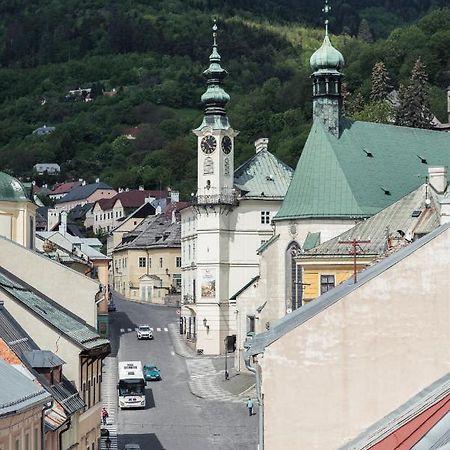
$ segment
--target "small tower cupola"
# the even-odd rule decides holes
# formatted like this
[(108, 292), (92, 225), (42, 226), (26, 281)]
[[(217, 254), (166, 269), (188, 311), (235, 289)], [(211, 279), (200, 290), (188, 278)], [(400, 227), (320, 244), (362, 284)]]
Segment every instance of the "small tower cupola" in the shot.
[(342, 81), (343, 75), (341, 72), (344, 66), (344, 59), (342, 54), (332, 46), (328, 33), (328, 14), (331, 8), (328, 4), (328, 0), (325, 0), (325, 6), (323, 10), (326, 16), (325, 25), (325, 36), (322, 45), (310, 58), (310, 63), (313, 73), (311, 76), (313, 80), (313, 119), (321, 122), (331, 134), (339, 137), (339, 127), (342, 111)]

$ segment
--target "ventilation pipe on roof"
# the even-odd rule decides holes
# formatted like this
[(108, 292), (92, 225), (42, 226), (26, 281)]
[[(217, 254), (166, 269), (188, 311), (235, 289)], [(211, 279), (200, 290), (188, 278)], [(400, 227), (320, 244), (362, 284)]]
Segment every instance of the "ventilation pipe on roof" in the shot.
[(439, 194), (445, 193), (447, 187), (448, 181), (448, 168), (445, 166), (435, 166), (428, 168), (428, 177), (429, 183), (434, 190)]
[(138, 189), (140, 190), (138, 191), (144, 191), (144, 186), (142, 185), (140, 185)]
[(258, 153), (263, 150), (267, 150), (268, 148), (269, 139), (267, 138), (261, 138), (255, 141), (255, 145), (256, 153)]

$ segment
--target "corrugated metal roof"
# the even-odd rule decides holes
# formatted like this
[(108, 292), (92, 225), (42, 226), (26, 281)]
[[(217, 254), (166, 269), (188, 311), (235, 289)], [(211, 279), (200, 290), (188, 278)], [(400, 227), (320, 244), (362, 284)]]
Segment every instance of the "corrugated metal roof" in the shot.
[(19, 282), (14, 276), (2, 268), (0, 268), (0, 288), (19, 302), (25, 307), (30, 310), (42, 320), (58, 330), (71, 340), (84, 349), (91, 349), (103, 346), (109, 344), (109, 341), (100, 337), (94, 329), (81, 319), (63, 308), (38, 291), (33, 290), (22, 281)]
[[(39, 350), (38, 346), (15, 320), (12, 316), (6, 309), (3, 304), (0, 304), (0, 336), (28, 367), (32, 370), (31, 366), (28, 365), (28, 361), (23, 356), (23, 352), (31, 350)], [(63, 376), (61, 382), (51, 386), (47, 379), (36, 371), (33, 372), (40, 382), (54, 398), (60, 402), (69, 416), (83, 408), (85, 404), (79, 396), (76, 387), (68, 380)]]
[(333, 218), (358, 218), (369, 217), (401, 198), (418, 187), (427, 175), (429, 166), (450, 166), (450, 134), (441, 132), (374, 123), (343, 120), (341, 136), (337, 138), (323, 128), (319, 121), (315, 121), (312, 127), (284, 201), (274, 220), (298, 218), (326, 217)]
[(114, 250), (132, 249), (141, 248), (181, 248), (181, 224), (178, 222), (172, 223), (172, 220), (163, 214), (155, 216), (150, 216), (146, 218), (132, 231), (124, 235), (122, 239), (122, 243), (117, 246)]
[[(360, 244), (361, 252), (366, 255), (382, 255), (389, 249), (388, 240), (403, 239), (412, 240), (414, 236), (428, 233), (439, 226), (440, 216), (440, 208), (437, 195), (424, 183), (417, 189), (368, 219), (361, 222), (342, 234), (313, 248), (299, 256), (299, 261), (319, 256), (338, 256), (349, 257), (349, 246), (343, 245), (341, 241), (362, 240), (370, 240), (370, 243)], [(431, 202), (427, 208), (425, 201), (428, 196)]]
[(293, 176), (293, 169), (284, 163), (267, 150), (261, 150), (234, 171), (234, 185), (244, 192), (244, 198), (254, 198), (283, 199)]
[(257, 335), (252, 339), (250, 348), (245, 353), (250, 356), (263, 353), (266, 347), (329, 307), (339, 301), (351, 292), (357, 289), (386, 270), (428, 243), (436, 237), (445, 232), (450, 228), (450, 223), (446, 223), (438, 228), (376, 264), (361, 272), (356, 285), (351, 278), (324, 294), (317, 299), (305, 305), (273, 323), (269, 331)]
[(50, 394), (38, 384), (34, 382), (24, 375), (19, 371), (2, 360), (0, 360), (0, 384), (3, 388), (0, 391), (0, 416), (10, 414), (16, 411), (27, 409), (46, 402), (51, 399)]

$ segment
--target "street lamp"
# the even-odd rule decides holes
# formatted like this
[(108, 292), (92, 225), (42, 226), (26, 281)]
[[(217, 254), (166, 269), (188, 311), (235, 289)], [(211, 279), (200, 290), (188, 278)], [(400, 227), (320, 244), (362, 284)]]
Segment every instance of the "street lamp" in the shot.
[(227, 380), (229, 379), (229, 375), (227, 362), (228, 346), (228, 337), (226, 337), (224, 338), (225, 356), (225, 361), (224, 374), (225, 380)]

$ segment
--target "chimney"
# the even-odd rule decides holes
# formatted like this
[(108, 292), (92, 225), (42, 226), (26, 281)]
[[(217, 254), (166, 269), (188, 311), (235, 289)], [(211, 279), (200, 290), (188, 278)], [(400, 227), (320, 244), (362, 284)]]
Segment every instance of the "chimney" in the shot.
[(263, 150), (267, 150), (268, 148), (269, 139), (267, 138), (261, 138), (255, 141), (256, 154)]
[(100, 178), (96, 178), (95, 183), (99, 183), (100, 182)]
[(123, 192), (123, 188), (119, 187), (118, 189), (118, 193), (122, 193)]
[(179, 202), (179, 191), (170, 191), (170, 196), (172, 204), (173, 203)]
[(82, 186), (85, 186), (86, 185), (86, 181), (84, 179), (82, 182)]
[(156, 208), (155, 209), (155, 215), (158, 215), (162, 213), (162, 210), (161, 205), (158, 204)]
[(81, 183), (83, 182), (83, 179), (81, 178), (80, 177), (78, 181)]
[(139, 191), (144, 191), (144, 186), (140, 185), (139, 187)]
[(171, 220), (172, 224), (175, 224), (176, 222), (176, 212), (175, 207), (172, 211), (171, 216)]
[(428, 179), (429, 183), (434, 190), (439, 194), (445, 193), (447, 187), (448, 181), (448, 168), (445, 166), (435, 166), (428, 168)]
[(56, 209), (48, 209), (47, 218), (47, 231), (50, 231), (57, 223), (59, 219), (59, 211)]
[(62, 211), (60, 215), (60, 219), (59, 232), (64, 235), (67, 233), (67, 213), (66, 211)]

